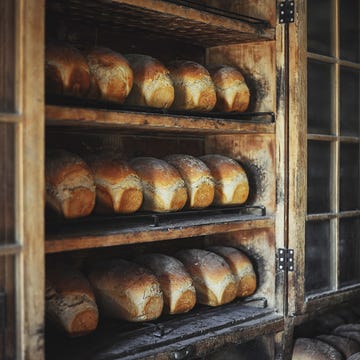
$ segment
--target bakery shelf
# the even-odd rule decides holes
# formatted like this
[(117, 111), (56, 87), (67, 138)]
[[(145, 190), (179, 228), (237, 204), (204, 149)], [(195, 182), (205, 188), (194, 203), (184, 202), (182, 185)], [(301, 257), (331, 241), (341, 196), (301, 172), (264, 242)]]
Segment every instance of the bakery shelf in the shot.
[(283, 317), (266, 306), (266, 299), (261, 298), (248, 301), (239, 300), (216, 308), (204, 306), (198, 306), (188, 314), (172, 315), (147, 323), (132, 324), (117, 320), (100, 321), (99, 327), (94, 333), (82, 338), (74, 339), (69, 339), (60, 336), (55, 330), (49, 334), (47, 344), (47, 353), (48, 357), (55, 360), (60, 359), (91, 359), (95, 360), (116, 359), (131, 359), (146, 358), (163, 353), (167, 353), (165, 358), (176, 358), (175, 353), (181, 349), (186, 348), (193, 355), (201, 351), (201, 342), (205, 341), (209, 342), (210, 338), (217, 339), (219, 343), (230, 338), (234, 341), (238, 341), (246, 335), (250, 336), (261, 328), (263, 333), (282, 330), (283, 324)]
[(187, 211), (158, 214), (153, 213), (132, 215), (102, 216), (90, 216), (85, 218), (69, 220), (48, 217), (46, 224), (46, 230), (45, 253), (53, 253), (110, 246), (150, 242), (207, 235), (232, 231), (271, 227), (275, 224), (272, 216), (266, 216), (264, 207), (230, 207), (219, 209), (210, 209), (199, 211)]
[(110, 108), (93, 108), (77, 106), (55, 105), (47, 105), (45, 115), (47, 126), (62, 126), (85, 127), (115, 128), (143, 130), (153, 130), (167, 132), (185, 132), (222, 133), (275, 133), (275, 128), (274, 115), (272, 112), (230, 114), (220, 113), (196, 113), (166, 112), (159, 110), (140, 109), (130, 110), (125, 108), (122, 110), (118, 105), (118, 109)]
[(87, 23), (116, 31), (126, 32), (143, 31), (150, 32), (158, 36), (207, 47), (250, 41), (271, 40), (275, 39), (275, 30), (269, 27), (267, 22), (259, 19), (222, 12), (215, 13), (210, 7), (207, 12), (204, 8), (200, 10), (191, 6), (184, 6), (185, 2), (179, 3), (156, 0), (91, 0), (85, 2), (81, 0), (69, 0), (65, 1), (55, 0), (48, 0), (47, 5), (47, 13), (62, 17), (66, 13), (67, 20)]

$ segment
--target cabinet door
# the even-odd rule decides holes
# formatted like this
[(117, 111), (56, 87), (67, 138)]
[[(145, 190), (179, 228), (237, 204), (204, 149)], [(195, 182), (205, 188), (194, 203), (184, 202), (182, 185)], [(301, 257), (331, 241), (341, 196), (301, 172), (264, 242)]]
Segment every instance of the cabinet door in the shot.
[(308, 126), (298, 124), (294, 129), (299, 137), (304, 139), (301, 150), (291, 150), (300, 165), (292, 174), (301, 178), (303, 182), (301, 188), (292, 188), (294, 200), (296, 191), (302, 192), (304, 199), (301, 212), (290, 214), (290, 220), (292, 215), (300, 215), (297, 219), (293, 216), (291, 222), (297, 225), (293, 242), (298, 251), (298, 279), (304, 279), (301, 289), (297, 294), (297, 304), (293, 310), (298, 312), (311, 311), (321, 306), (340, 302), (360, 295), (360, 245), (357, 234), (360, 228), (360, 173), (359, 169), (360, 129), (360, 53), (359, 49), (360, 37), (359, 13), (360, 4), (358, 0), (347, 1), (333, 0), (310, 0), (302, 5), (307, 7), (307, 33), (303, 33), (297, 45), (305, 47), (307, 41), (307, 53), (302, 55), (302, 73), (303, 87), (307, 92), (307, 116), (304, 109), (296, 111), (302, 115)]
[(43, 274), (43, 120), (42, 100), (43, 96), (42, 64), (43, 61), (42, 1), (12, 1), (0, 0), (0, 182), (0, 359), (42, 359), (43, 299), (44, 295)]

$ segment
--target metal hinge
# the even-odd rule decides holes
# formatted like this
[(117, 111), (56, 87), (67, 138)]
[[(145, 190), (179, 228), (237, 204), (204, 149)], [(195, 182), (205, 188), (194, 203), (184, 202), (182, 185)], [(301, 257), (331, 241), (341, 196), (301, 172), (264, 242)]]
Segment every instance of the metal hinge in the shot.
[(278, 248), (278, 270), (289, 271), (294, 271), (294, 251), (295, 250), (291, 249), (280, 248), (279, 250)]
[(4, 292), (0, 292), (0, 333), (2, 333), (5, 331), (6, 325), (6, 297)]
[(279, 20), (280, 24), (285, 24), (292, 23), (294, 22), (295, 14), (295, 4), (294, 0), (286, 0), (288, 1), (284, 1), (280, 2), (279, 7)]

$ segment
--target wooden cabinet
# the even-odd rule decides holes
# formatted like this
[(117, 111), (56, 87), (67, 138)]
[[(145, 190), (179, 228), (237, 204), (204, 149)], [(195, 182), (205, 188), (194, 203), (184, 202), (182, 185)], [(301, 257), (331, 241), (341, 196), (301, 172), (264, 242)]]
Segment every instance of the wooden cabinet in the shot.
[[(0, 16), (0, 76), (0, 154), (1, 164), (0, 263), (0, 303), (6, 304), (7, 318), (5, 330), (0, 332), (0, 359), (17, 358), (40, 359), (45, 357), (45, 339), (47, 358), (126, 358), (191, 359), (209, 357), (231, 349), (266, 358), (290, 358), (294, 327), (312, 317), (316, 312), (359, 296), (359, 263), (343, 260), (358, 249), (354, 237), (359, 224), (359, 170), (358, 151), (359, 109), (356, 103), (359, 84), (359, 59), (354, 57), (346, 38), (334, 34), (330, 53), (317, 45), (315, 11), (308, 14), (309, 36), (306, 30), (307, 3), (302, 0), (296, 1), (294, 12), (290, 1), (233, 1), (228, 4), (215, 0), (201, 1), (124, 0), (102, 1), (59, 0), (2, 2)], [(126, 257), (138, 252), (159, 251), (170, 253), (185, 247), (205, 247), (212, 244), (234, 245), (246, 251), (254, 262), (259, 284), (257, 292), (248, 299), (213, 309), (203, 308), (179, 317), (164, 317), (155, 323), (136, 326), (115, 322), (101, 322), (99, 329), (87, 339), (69, 339), (44, 329), (45, 263), (57, 258), (66, 258), (81, 267), (85, 262), (104, 257)], [(148, 155), (158, 157), (181, 152), (196, 156), (217, 153), (234, 158), (243, 164), (249, 176), (251, 191), (247, 206), (240, 209), (207, 209), (199, 212), (103, 217), (90, 216), (79, 221), (66, 221), (49, 217), (44, 212), (44, 160), (47, 150), (59, 146), (78, 153), (86, 149), (115, 149), (128, 157)], [(53, 98), (44, 93), (44, 51), (46, 44), (55, 41), (68, 42), (80, 48), (97, 45), (109, 47), (122, 53), (133, 52), (145, 53), (163, 61), (184, 58), (206, 65), (228, 64), (242, 69), (251, 92), (251, 102), (247, 113), (238, 114), (161, 111), (98, 103), (85, 99)], [(332, 19), (348, 16), (349, 9), (339, 1)], [(342, 34), (349, 29), (341, 21), (333, 20), (334, 33)], [(281, 21), (283, 8), (294, 21), (286, 24)], [(346, 192), (348, 186), (354, 188), (354, 198)], [(319, 277), (311, 277), (319, 262)]]

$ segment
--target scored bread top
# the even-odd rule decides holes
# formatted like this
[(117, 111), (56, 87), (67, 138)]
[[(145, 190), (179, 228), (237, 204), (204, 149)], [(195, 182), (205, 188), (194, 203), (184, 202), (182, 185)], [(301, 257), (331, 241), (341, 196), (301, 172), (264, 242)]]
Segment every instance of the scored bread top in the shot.
[(79, 50), (69, 45), (57, 45), (51, 44), (46, 46), (45, 55), (45, 66), (46, 88), (50, 93), (74, 95), (77, 96), (85, 96), (89, 90), (90, 82), (90, 71), (86, 60)]
[[(143, 82), (155, 80), (161, 75), (168, 75), (169, 71), (159, 60), (150, 56), (141, 54), (125, 54), (124, 56), (128, 61), (130, 65), (133, 70), (134, 78), (134, 82), (138, 83)], [(171, 82), (170, 77), (169, 80)]]
[(130, 92), (133, 84), (133, 72), (126, 58), (119, 53), (107, 48), (96, 47), (86, 53), (86, 57), (90, 70), (90, 91), (89, 95), (96, 98), (100, 97), (105, 99), (122, 103)]
[(48, 286), (52, 289), (59, 295), (63, 296), (70, 295), (76, 295), (81, 296), (86, 295), (95, 302), (95, 297), (93, 291), (87, 278), (78, 270), (68, 264), (57, 261), (51, 261), (46, 267), (46, 278)]
[(59, 150), (48, 151), (46, 158), (46, 181), (47, 187), (55, 187), (59, 186), (66, 181), (67, 188), (72, 186), (70, 185), (87, 187), (95, 192), (95, 188), (93, 181), (92, 173), (86, 162), (78, 155), (59, 148)]
[(184, 180), (188, 183), (194, 183), (201, 179), (207, 179), (211, 182), (214, 182), (214, 180), (209, 169), (204, 162), (197, 158), (193, 156), (184, 154), (170, 154), (163, 159), (175, 167), (176, 167), (179, 172)]
[(185, 184), (180, 174), (176, 168), (165, 161), (157, 158), (149, 157), (139, 157), (131, 160), (130, 164), (135, 170), (138, 174), (142, 180), (154, 185), (154, 186), (167, 188), (176, 185), (180, 187), (185, 187)]

